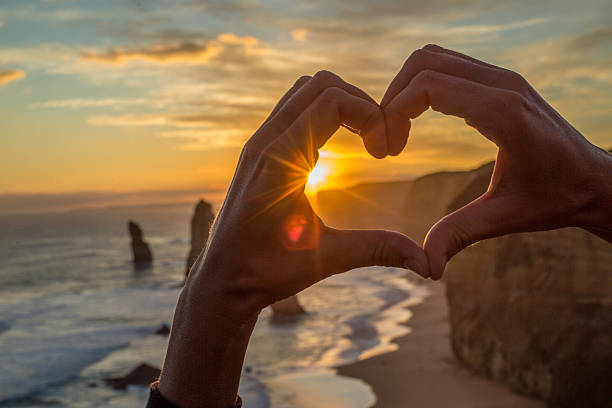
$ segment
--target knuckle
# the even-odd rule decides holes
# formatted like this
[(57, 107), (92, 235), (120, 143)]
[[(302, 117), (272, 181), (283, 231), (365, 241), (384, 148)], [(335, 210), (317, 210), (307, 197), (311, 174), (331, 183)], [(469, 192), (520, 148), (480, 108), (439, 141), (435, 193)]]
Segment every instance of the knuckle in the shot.
[(456, 222), (449, 218), (443, 218), (438, 225), (438, 229), (448, 236), (446, 251), (447, 256), (451, 257), (474, 242), (473, 237), (469, 230), (459, 223)]
[(531, 109), (530, 104), (526, 97), (521, 94), (517, 92), (510, 92), (507, 98), (507, 103), (508, 109), (516, 119), (522, 119), (526, 118), (527, 114)]
[(259, 142), (255, 137), (251, 137), (244, 145), (241, 154), (240, 160), (244, 160), (249, 161), (253, 159), (253, 157), (259, 155)]
[(316, 101), (316, 105), (315, 109), (318, 113), (322, 113), (332, 111), (338, 104), (343, 95), (343, 91), (339, 88), (335, 87), (329, 87), (324, 89)]
[(369, 261), (371, 265), (386, 266), (392, 266), (394, 263), (394, 250), (392, 242), (396, 237), (395, 236), (396, 233), (392, 233), (387, 231), (379, 231), (380, 234), (372, 247)]
[(505, 90), (500, 92), (496, 98), (495, 97), (494, 103), (495, 111), (504, 115), (509, 114), (516, 116), (522, 114), (528, 102), (527, 102), (526, 98), (516, 91)]
[(334, 82), (340, 80), (340, 77), (333, 73), (327, 70), (320, 70), (313, 76), (313, 80), (317, 82), (318, 83), (329, 83)]
[(437, 51), (442, 50), (442, 46), (441, 48), (439, 45), (431, 43), (424, 45), (423, 49), (430, 51)]
[(511, 87), (519, 92), (523, 93), (527, 89), (528, 85), (528, 84), (524, 77), (518, 73), (513, 71), (507, 70), (506, 73), (508, 80), (509, 83)]
[(418, 49), (414, 51), (413, 51), (410, 56), (406, 59), (404, 63), (403, 68), (406, 69), (412, 66), (416, 66), (421, 64), (428, 56), (428, 51), (425, 49)]
[(421, 71), (414, 77), (413, 81), (414, 81), (419, 84), (426, 84), (431, 82), (434, 78), (436, 74), (435, 71), (429, 69), (425, 69)]
[(320, 98), (321, 100), (335, 102), (340, 99), (342, 95), (342, 91), (340, 88), (336, 87), (328, 87), (321, 93)]
[(299, 77), (294, 84), (294, 87), (299, 87), (301, 86), (312, 79), (312, 77), (308, 75), (302, 75), (304, 76)]

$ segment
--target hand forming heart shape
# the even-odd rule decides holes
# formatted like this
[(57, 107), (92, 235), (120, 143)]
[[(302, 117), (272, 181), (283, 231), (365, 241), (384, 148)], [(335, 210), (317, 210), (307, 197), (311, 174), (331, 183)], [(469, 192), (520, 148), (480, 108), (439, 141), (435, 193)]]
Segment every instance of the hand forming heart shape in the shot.
[[(550, 229), (566, 226), (581, 226), (612, 242), (612, 218), (610, 214), (612, 155), (592, 145), (546, 103), (524, 79), (517, 74), (435, 46), (427, 46), (411, 55), (387, 90), (380, 106), (361, 90), (324, 71), (312, 77), (301, 77), (280, 101), (266, 121), (246, 144), (223, 206), (215, 222), (207, 246), (194, 265), (177, 305), (169, 345), (159, 385), (160, 392), (180, 406), (199, 406), (204, 401), (211, 406), (234, 406), (244, 354), (259, 311), (274, 301), (288, 297), (330, 275), (361, 266), (386, 265), (410, 268), (425, 277), (441, 278), (447, 260), (464, 247), (483, 239), (512, 232)], [(318, 159), (318, 150), (341, 124), (361, 134), (366, 148), (376, 158), (399, 154), (406, 145), (411, 121), (430, 107), (445, 114), (459, 116), (500, 148), (488, 191), (473, 202), (438, 221), (429, 232), (423, 249), (401, 233), (386, 231), (356, 231), (330, 229), (316, 216), (303, 192), (307, 176)]]
[[(480, 240), (513, 232), (543, 230), (567, 226), (580, 226), (598, 232), (596, 220), (581, 210), (601, 205), (602, 197), (594, 186), (601, 185), (601, 170), (611, 155), (592, 145), (545, 102), (520, 75), (437, 46), (429, 45), (412, 54), (390, 85), (380, 105), (358, 88), (323, 70), (312, 77), (301, 77), (280, 101), (263, 125), (245, 145), (230, 190), (214, 226), (206, 256), (196, 264), (209, 263), (230, 271), (220, 290), (250, 295), (256, 309), (297, 292), (327, 276), (360, 266), (379, 265), (407, 267), (425, 277), (441, 278), (447, 260), (465, 247)], [(362, 135), (366, 149), (376, 158), (399, 154), (405, 148), (411, 121), (430, 107), (445, 114), (460, 117), (499, 147), (496, 165), (488, 191), (470, 204), (445, 217), (433, 226), (424, 242), (424, 250), (401, 233), (386, 231), (341, 231), (326, 226), (315, 214), (303, 192), (307, 174), (317, 161), (319, 149), (341, 124)], [(227, 253), (230, 249), (241, 256), (228, 259)], [(599, 234), (611, 234), (608, 229)]]

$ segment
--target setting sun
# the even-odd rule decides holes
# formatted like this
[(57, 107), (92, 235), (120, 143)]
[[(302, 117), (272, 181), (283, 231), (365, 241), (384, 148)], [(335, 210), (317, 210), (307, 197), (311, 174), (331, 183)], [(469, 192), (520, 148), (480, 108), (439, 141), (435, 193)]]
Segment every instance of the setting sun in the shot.
[(319, 161), (308, 175), (308, 180), (306, 184), (305, 191), (308, 194), (313, 194), (323, 187), (327, 182), (327, 178), (330, 174), (330, 170), (328, 166)]

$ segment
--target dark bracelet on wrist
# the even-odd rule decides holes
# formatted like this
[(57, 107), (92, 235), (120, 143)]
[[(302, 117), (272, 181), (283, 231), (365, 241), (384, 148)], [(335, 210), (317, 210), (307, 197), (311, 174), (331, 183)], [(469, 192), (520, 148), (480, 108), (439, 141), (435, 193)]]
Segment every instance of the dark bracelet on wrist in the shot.
[[(150, 387), (150, 391), (149, 398), (147, 403), (146, 408), (181, 408), (164, 398), (162, 394), (160, 393), (158, 385), (160, 383), (157, 381), (152, 383)], [(237, 396), (235, 405), (230, 408), (242, 408), (242, 401), (240, 397), (241, 396)]]

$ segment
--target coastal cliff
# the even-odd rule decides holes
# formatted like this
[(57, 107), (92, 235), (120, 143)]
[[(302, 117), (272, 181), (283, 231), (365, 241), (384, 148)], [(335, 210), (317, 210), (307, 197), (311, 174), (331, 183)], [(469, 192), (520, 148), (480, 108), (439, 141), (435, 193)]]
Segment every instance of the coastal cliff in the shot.
[[(453, 351), (458, 360), (482, 376), (504, 382), (517, 392), (542, 399), (551, 407), (612, 407), (612, 389), (609, 385), (612, 371), (612, 245), (581, 229), (564, 229), (546, 232), (515, 234), (484, 241), (466, 249), (451, 260), (444, 276), (451, 332), (450, 340)], [(385, 228), (401, 231), (420, 243), (431, 226), (443, 216), (468, 203), (486, 191), (494, 165), (492, 161), (471, 171), (436, 173), (405, 182), (366, 184), (340, 190), (321, 192), (317, 198), (317, 208), (323, 220), (333, 227), (354, 228)], [(387, 205), (388, 211), (379, 210)]]
[[(569, 228), (555, 231), (515, 234), (484, 241), (464, 250), (449, 263), (445, 276), (451, 328), (451, 341), (454, 352), (458, 359), (482, 375), (504, 381), (517, 391), (546, 400), (551, 407), (612, 407), (612, 388), (609, 383), (612, 376), (612, 245), (581, 229)], [(449, 206), (449, 212), (468, 203), (486, 190), (492, 166), (477, 173), (473, 181)]]

